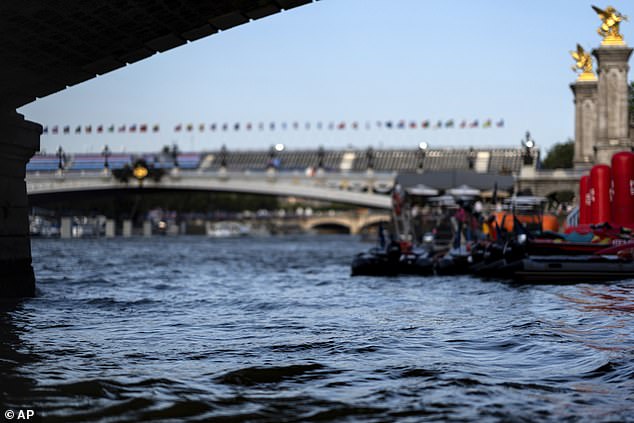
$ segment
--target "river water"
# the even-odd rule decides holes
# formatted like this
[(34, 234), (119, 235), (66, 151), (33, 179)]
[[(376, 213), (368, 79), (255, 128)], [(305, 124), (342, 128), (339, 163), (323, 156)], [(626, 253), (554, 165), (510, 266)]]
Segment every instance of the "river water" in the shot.
[(0, 404), (5, 409), (31, 409), (45, 421), (332, 421), (403, 422), (442, 421), (634, 421), (634, 281), (605, 284), (519, 286), (499, 281), (484, 281), (469, 277), (399, 277), (389, 278), (349, 277), (349, 264), (354, 253), (369, 247), (353, 237), (335, 235), (221, 240), (196, 237), (77, 240), (33, 240), (33, 255), (39, 290), (38, 297), (17, 303), (3, 303), (0, 312)]

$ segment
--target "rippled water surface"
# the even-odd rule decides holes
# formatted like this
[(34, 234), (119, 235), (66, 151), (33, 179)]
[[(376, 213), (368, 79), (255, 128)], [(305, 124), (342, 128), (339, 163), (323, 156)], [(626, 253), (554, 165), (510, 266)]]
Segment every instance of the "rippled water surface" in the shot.
[(184, 421), (556, 421), (634, 421), (634, 281), (607, 284), (520, 286), (465, 277), (350, 278), (349, 264), (354, 253), (368, 247), (348, 236), (309, 236), (211, 241), (203, 237), (97, 240), (33, 240), (33, 253), (39, 289), (38, 297), (16, 304), (4, 303), (0, 312), (0, 402), (4, 408), (31, 408), (46, 421), (134, 421), (145, 420)]

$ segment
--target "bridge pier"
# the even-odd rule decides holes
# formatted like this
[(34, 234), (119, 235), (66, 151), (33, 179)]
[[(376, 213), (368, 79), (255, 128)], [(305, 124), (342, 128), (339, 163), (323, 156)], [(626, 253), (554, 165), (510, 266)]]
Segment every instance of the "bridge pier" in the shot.
[(124, 220), (123, 219), (122, 234), (124, 238), (133, 236), (132, 235), (132, 221), (128, 219)]
[(111, 238), (115, 237), (116, 231), (116, 225), (115, 220), (111, 219), (107, 219), (106, 221), (105, 230), (105, 237), (107, 238)]
[(32, 266), (31, 249), (29, 233), (28, 206), (25, 178), (26, 164), (35, 152), (39, 150), (40, 135), (42, 131), (42, 126), (36, 123), (24, 120), (23, 116), (11, 109), (0, 111), (0, 298), (35, 296), (35, 278)]

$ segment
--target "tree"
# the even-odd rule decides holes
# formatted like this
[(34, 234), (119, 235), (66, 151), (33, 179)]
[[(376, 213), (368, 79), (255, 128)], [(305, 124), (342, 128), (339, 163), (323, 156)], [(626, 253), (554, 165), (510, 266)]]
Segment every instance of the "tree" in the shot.
[(573, 168), (574, 145), (574, 141), (569, 139), (569, 140), (563, 143), (558, 143), (552, 146), (552, 147), (548, 152), (545, 158), (541, 161), (542, 168), (546, 169), (567, 168)]

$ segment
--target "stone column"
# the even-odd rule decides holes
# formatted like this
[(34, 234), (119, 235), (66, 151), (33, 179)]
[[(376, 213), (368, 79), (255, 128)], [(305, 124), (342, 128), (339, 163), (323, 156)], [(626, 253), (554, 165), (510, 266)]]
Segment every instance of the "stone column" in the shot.
[(629, 67), (628, 62), (633, 49), (623, 45), (603, 45), (593, 51), (598, 63), (597, 122), (596, 163), (609, 164), (612, 156), (615, 152), (631, 149), (629, 134), (628, 88), (628, 75)]
[(132, 235), (132, 221), (128, 219), (124, 220), (123, 221), (122, 232), (122, 236), (125, 237), (131, 237)]
[(143, 222), (143, 236), (146, 237), (151, 237), (152, 235), (152, 222), (148, 220), (147, 220)]
[(111, 238), (115, 237), (116, 231), (116, 225), (114, 220), (112, 219), (107, 219), (106, 221), (105, 230), (105, 234), (106, 238)]
[(28, 204), (25, 179), (26, 164), (35, 152), (39, 150), (40, 135), (42, 131), (41, 125), (24, 120), (23, 116), (10, 109), (0, 110), (0, 298), (35, 296), (35, 279), (32, 265), (28, 215)]
[(72, 237), (72, 221), (71, 217), (62, 217), (60, 220), (60, 238), (64, 239), (68, 239)]
[(591, 167), (594, 161), (594, 147), (597, 142), (597, 93), (598, 81), (578, 81), (570, 85), (574, 94), (575, 114), (575, 134), (574, 157), (574, 164), (575, 168), (587, 168)]

